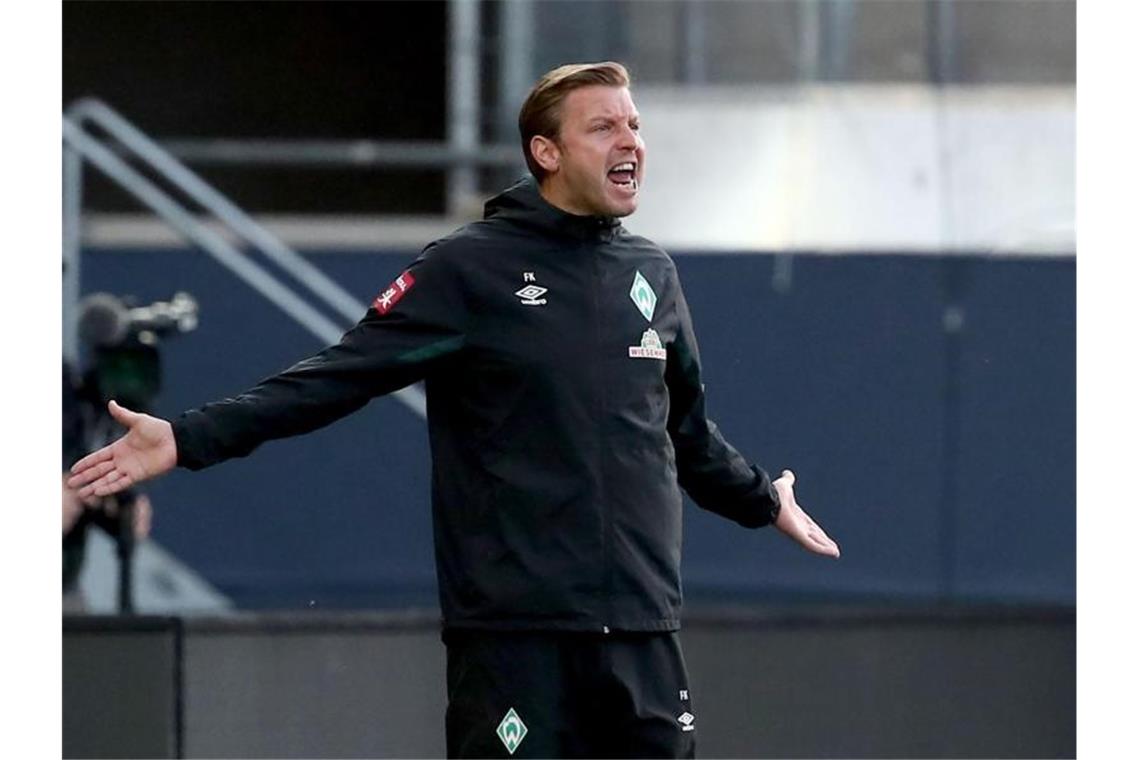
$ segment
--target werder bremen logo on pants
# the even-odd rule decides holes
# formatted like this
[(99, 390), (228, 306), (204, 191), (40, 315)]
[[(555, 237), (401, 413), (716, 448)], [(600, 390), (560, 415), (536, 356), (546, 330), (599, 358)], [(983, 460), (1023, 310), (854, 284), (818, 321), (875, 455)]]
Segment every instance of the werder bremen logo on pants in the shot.
[(526, 726), (513, 708), (510, 708), (500, 723), (496, 731), (497, 734), (510, 754), (513, 754), (521, 743), (527, 732)]

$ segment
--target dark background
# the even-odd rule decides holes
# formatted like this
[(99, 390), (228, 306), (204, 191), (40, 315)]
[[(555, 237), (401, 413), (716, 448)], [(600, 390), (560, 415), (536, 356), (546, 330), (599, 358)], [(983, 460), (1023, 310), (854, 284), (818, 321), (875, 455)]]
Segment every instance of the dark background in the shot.
[[(446, 5), (434, 2), (64, 2), (63, 6), (63, 105), (85, 95), (104, 100), (153, 137), (440, 140), (445, 137)], [(444, 207), (443, 171), (259, 168), (202, 167), (203, 177), (246, 210), (304, 213), (440, 213)], [(98, 176), (84, 189), (88, 211), (138, 212), (139, 204)]]

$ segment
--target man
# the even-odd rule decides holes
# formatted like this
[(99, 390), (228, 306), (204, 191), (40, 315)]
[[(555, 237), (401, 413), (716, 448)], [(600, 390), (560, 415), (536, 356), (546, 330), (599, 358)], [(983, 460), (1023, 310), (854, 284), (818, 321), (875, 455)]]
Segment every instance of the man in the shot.
[(371, 398), (425, 379), (433, 470), (433, 521), (448, 673), (447, 743), (449, 756), (694, 756), (695, 718), (677, 635), (680, 611), (681, 485), (699, 505), (752, 528), (772, 523), (810, 551), (838, 558), (838, 546), (795, 503), (791, 471), (774, 482), (726, 443), (706, 414), (696, 340), (674, 265), (658, 246), (623, 229), (618, 219), (634, 212), (645, 171), (645, 149), (624, 66), (611, 62), (559, 67), (540, 79), (521, 109), (519, 124), (526, 161), (535, 179), (518, 183), (487, 203), (485, 217), (428, 246), (416, 262), (381, 292), (363, 319), (339, 343), (239, 396), (180, 415), (173, 424), (110, 404), (112, 414), (131, 430), (118, 442), (78, 463), (71, 483), (99, 495), (182, 466), (193, 470), (251, 452), (260, 442), (313, 430), (361, 407)]

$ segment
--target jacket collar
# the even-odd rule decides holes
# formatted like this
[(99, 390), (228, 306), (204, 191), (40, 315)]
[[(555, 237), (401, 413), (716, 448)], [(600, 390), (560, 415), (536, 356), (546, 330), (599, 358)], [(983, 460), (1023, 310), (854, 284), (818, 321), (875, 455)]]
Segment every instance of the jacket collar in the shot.
[(533, 177), (526, 177), (487, 201), (484, 207), (484, 219), (507, 219), (546, 233), (582, 241), (608, 241), (619, 235), (622, 230), (620, 219), (606, 216), (582, 216), (569, 213), (552, 205), (541, 196), (537, 182)]

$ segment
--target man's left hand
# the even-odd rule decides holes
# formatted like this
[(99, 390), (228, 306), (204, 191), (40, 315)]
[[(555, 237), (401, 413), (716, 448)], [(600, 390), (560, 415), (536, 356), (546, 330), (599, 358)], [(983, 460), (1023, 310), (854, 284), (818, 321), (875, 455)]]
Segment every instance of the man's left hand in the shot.
[(784, 470), (779, 478), (772, 483), (780, 499), (780, 509), (775, 526), (810, 552), (836, 558), (840, 556), (839, 547), (826, 533), (796, 502), (793, 489), (795, 474), (789, 470)]

